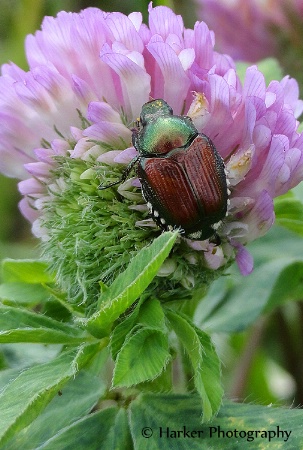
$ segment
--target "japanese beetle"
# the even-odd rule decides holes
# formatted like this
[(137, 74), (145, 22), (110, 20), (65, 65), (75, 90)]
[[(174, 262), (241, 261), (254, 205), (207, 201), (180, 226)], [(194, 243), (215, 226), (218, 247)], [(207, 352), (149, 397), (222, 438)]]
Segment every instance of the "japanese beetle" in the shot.
[(201, 240), (213, 238), (219, 242), (216, 230), (227, 212), (228, 196), (227, 180), (224, 163), (211, 140), (205, 135), (198, 131), (189, 117), (173, 115), (172, 109), (163, 99), (157, 99), (143, 105), (137, 128), (133, 129), (132, 142), (139, 155), (132, 160), (119, 181), (98, 188), (105, 189), (125, 180), (133, 167), (137, 163), (137, 173), (141, 183), (142, 195), (146, 201), (153, 219), (162, 230), (178, 228), (185, 237), (196, 240)]

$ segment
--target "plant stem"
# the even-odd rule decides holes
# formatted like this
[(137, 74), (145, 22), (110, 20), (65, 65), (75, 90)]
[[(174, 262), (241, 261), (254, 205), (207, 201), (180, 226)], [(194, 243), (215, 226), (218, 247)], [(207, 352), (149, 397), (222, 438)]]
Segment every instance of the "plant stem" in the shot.
[(233, 384), (230, 389), (228, 393), (228, 397), (236, 401), (240, 401), (243, 399), (245, 390), (247, 383), (248, 377), (253, 361), (256, 352), (260, 345), (264, 332), (267, 322), (267, 317), (264, 316), (260, 318), (254, 327), (253, 327), (242, 354), (235, 370)]

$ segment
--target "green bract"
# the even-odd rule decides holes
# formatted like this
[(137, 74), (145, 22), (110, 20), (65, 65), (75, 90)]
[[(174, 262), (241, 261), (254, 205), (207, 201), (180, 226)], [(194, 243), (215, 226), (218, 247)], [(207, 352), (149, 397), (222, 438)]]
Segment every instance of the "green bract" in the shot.
[[(51, 270), (55, 273), (59, 286), (68, 293), (70, 302), (90, 305), (98, 300), (100, 282), (110, 285), (117, 275), (123, 271), (140, 249), (151, 243), (153, 239), (161, 233), (160, 229), (136, 226), (137, 222), (146, 218), (148, 213), (146, 209), (142, 211), (133, 209), (137, 202), (140, 206), (143, 201), (140, 188), (133, 187), (130, 191), (132, 200), (122, 196), (114, 189), (98, 190), (102, 169), (92, 162), (61, 157), (57, 159), (57, 167), (53, 172), (53, 181), (61, 188), (55, 191), (53, 187), (50, 201), (44, 204), (44, 212), (42, 224), (49, 238), (42, 243), (44, 257), (49, 261)], [(179, 237), (173, 250), (148, 289), (148, 293), (161, 299), (178, 299), (191, 298), (194, 294), (194, 290), (205, 286), (222, 272), (206, 269), (203, 252), (195, 252)], [(119, 177), (117, 169), (108, 167), (107, 174), (112, 170), (111, 178)]]

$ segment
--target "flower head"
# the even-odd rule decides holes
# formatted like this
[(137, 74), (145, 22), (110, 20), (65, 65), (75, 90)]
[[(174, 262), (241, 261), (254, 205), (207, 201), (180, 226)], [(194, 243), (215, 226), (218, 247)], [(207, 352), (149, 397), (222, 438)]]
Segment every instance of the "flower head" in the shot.
[(242, 87), (231, 58), (214, 51), (214, 35), (203, 22), (196, 23), (194, 29), (185, 29), (181, 17), (176, 15), (168, 8), (149, 6), (149, 26), (142, 24), (141, 14), (106, 13), (91, 7), (78, 14), (62, 12), (55, 18), (45, 18), (41, 30), (26, 39), (26, 50), (30, 69), (27, 73), (12, 64), (3, 66), (0, 80), (2, 128), (0, 134), (1, 170), (8, 175), (20, 178), (19, 189), (24, 197), (20, 204), (21, 211), (33, 224), (33, 233), (42, 239), (45, 256), (51, 261), (58, 275), (58, 280), (74, 301), (91, 301), (101, 282), (109, 282), (140, 248), (161, 232), (150, 217), (136, 176), (127, 179), (116, 188), (98, 190), (98, 184), (113, 182), (118, 179), (128, 163), (137, 155), (132, 143), (132, 129), (144, 104), (152, 98), (163, 98), (172, 108), (175, 115), (189, 115), (197, 129), (208, 136), (225, 162), (230, 191), (227, 216), (216, 230), (222, 240), (219, 246), (208, 240), (200, 241), (180, 238), (171, 255), (160, 271), (152, 287), (165, 297), (177, 291), (179, 296), (187, 296), (190, 288), (202, 286), (236, 258), (242, 274), (252, 271), (252, 260), (244, 245), (267, 232), (274, 221), (273, 198), (284, 193), (303, 179), (303, 137), (297, 131), (298, 123), (296, 119), (303, 109), (296, 81), (286, 76), (281, 82), (273, 81), (267, 88), (263, 76), (256, 67), (249, 68)]
[(238, 0), (196, 0), (200, 17), (213, 29), (216, 35), (216, 45), (219, 50), (227, 53), (237, 60), (256, 62), (268, 57), (276, 57), (286, 73), (296, 77), (302, 82), (301, 76), (302, 68), (300, 63), (302, 56), (303, 5), (302, 0), (291, 0), (287, 1), (279, 0), (248, 0), (244, 1)]
[(216, 44), (220, 50), (229, 54), (237, 60), (241, 60), (255, 62), (275, 53), (276, 49), (275, 42), (270, 33), (268, 25), (275, 16), (277, 9), (270, 6), (273, 3), (279, 3), (279, 0), (265, 2), (257, 0), (248, 0), (244, 2), (240, 0), (229, 1), (221, 0), (197, 0), (200, 15), (203, 19), (216, 34)]

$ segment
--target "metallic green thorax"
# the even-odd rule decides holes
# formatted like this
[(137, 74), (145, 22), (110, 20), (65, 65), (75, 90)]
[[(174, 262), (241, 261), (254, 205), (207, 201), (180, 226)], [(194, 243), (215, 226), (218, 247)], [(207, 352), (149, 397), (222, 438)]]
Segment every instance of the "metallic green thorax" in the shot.
[(191, 119), (186, 116), (174, 116), (172, 110), (164, 100), (156, 100), (143, 105), (142, 112), (140, 118), (140, 125), (139, 129), (134, 131), (133, 141), (135, 146), (140, 152), (141, 156), (155, 156), (166, 153), (175, 148), (186, 147), (194, 138), (198, 132)]

